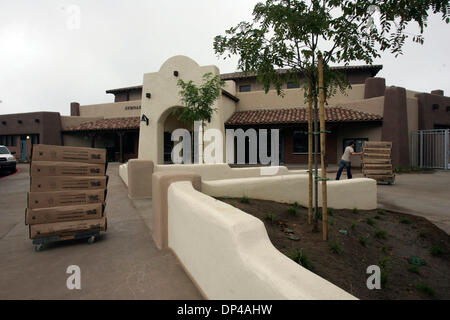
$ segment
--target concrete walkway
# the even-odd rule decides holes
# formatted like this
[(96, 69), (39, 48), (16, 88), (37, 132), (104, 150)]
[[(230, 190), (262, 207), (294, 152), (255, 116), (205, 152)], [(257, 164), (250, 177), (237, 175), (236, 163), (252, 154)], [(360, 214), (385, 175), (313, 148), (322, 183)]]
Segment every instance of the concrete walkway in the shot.
[[(112, 163), (108, 167), (109, 180), (106, 212), (108, 219), (108, 230), (99, 241), (91, 245), (84, 241), (73, 241), (51, 245), (42, 252), (35, 252), (27, 233), (27, 228), (24, 224), (24, 212), (26, 205), (26, 193), (29, 189), (28, 165), (19, 165), (20, 173), (0, 179), (0, 299), (201, 299), (200, 295), (170, 250), (159, 251), (155, 246), (148, 226), (151, 201), (143, 201), (134, 203), (128, 199), (126, 189), (118, 175), (118, 164)], [(66, 281), (69, 276), (65, 271), (69, 265), (78, 265), (81, 269), (81, 290), (67, 290)]]
[(390, 209), (424, 217), (448, 233), (450, 233), (450, 171), (438, 171), (434, 173), (410, 174), (397, 174), (393, 185), (378, 185), (378, 203), (380, 208)]

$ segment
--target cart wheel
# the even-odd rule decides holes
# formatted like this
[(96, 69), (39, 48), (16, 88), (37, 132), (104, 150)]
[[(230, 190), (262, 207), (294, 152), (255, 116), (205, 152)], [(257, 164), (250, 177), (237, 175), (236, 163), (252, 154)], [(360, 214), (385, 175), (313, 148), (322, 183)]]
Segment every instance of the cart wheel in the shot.
[(39, 245), (35, 245), (35, 251), (38, 252), (42, 251), (43, 249), (43, 245), (41, 244), (37, 244)]
[(95, 241), (95, 236), (90, 236), (88, 239), (88, 243), (91, 244), (93, 244)]

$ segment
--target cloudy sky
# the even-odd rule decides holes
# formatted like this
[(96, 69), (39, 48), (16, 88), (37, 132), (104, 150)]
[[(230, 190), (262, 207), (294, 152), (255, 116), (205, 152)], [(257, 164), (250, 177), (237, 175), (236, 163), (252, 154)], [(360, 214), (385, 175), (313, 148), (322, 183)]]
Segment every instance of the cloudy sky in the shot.
[[(37, 111), (58, 111), (65, 116), (70, 113), (70, 101), (77, 101), (83, 105), (109, 102), (113, 101), (113, 96), (104, 92), (108, 89), (142, 84), (143, 73), (157, 71), (163, 62), (171, 56), (180, 54), (189, 56), (202, 65), (216, 64), (223, 73), (236, 71), (236, 60), (220, 60), (215, 56), (212, 45), (214, 36), (243, 20), (250, 21), (252, 9), (258, 0), (175, 0), (167, 1), (145, 0), (97, 0), (93, 1), (25, 0), (0, 0), (0, 114)], [(430, 19), (423, 46), (410, 43), (404, 47), (405, 55), (396, 59), (388, 54), (374, 62), (385, 66), (379, 75), (386, 78), (388, 85), (402, 86), (412, 90), (428, 92), (434, 89), (443, 89), (450, 96), (449, 58), (450, 46), (450, 26), (442, 22), (439, 15)]]

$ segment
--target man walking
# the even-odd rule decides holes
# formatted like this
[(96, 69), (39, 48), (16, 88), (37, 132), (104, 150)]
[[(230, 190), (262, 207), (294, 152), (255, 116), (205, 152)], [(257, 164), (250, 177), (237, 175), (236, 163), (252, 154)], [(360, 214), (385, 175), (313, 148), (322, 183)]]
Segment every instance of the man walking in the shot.
[(346, 147), (344, 152), (341, 158), (339, 168), (337, 172), (336, 179), (337, 180), (339, 180), (343, 170), (345, 166), (346, 167), (347, 173), (347, 177), (348, 179), (352, 179), (351, 168), (351, 161), (350, 159), (351, 155), (361, 155), (362, 153), (363, 152), (357, 153), (354, 151), (355, 143), (354, 141), (350, 141), (349, 145)]

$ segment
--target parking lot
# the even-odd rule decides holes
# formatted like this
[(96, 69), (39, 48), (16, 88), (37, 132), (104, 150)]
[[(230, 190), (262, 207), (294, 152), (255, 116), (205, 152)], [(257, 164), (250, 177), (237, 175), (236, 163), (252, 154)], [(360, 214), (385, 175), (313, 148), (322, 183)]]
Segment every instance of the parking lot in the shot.
[[(24, 224), (24, 214), (29, 186), (28, 165), (19, 165), (17, 174), (0, 178), (0, 299), (202, 299), (199, 293), (170, 250), (159, 251), (154, 245), (146, 214), (150, 215), (149, 203), (132, 202), (128, 199), (126, 189), (118, 175), (118, 164), (110, 163), (108, 170), (109, 179), (106, 212), (108, 219), (108, 231), (95, 243), (90, 245), (84, 240), (62, 242), (48, 246), (44, 251), (36, 252), (28, 236), (27, 228)], [(66, 271), (69, 265), (78, 265), (81, 270), (81, 290), (69, 290), (66, 285), (66, 280), (70, 276)]]

